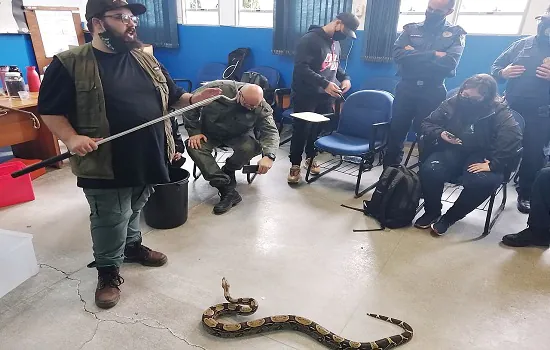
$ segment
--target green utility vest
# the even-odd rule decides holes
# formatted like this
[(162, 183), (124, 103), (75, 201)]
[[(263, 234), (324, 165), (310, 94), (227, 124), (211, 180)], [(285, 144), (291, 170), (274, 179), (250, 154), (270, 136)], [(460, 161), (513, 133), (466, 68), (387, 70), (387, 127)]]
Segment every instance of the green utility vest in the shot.
[[(78, 135), (83, 135), (93, 138), (105, 138), (111, 135), (106, 113), (104, 93), (98, 67), (91, 42), (76, 48), (57, 54), (58, 58), (74, 80), (76, 91), (76, 113), (67, 117)], [(112, 162), (111, 143), (106, 143), (99, 146), (97, 150), (88, 154), (84, 157), (74, 156), (70, 158), (72, 171), (76, 176), (85, 178), (110, 180), (114, 178)], [(161, 94), (163, 115), (168, 114), (168, 107), (169, 91), (166, 78), (162, 72), (158, 61), (151, 55), (135, 48), (131, 53), (141, 66), (150, 76), (154, 85)], [(172, 134), (170, 120), (165, 120), (168, 159), (172, 159), (174, 150), (174, 142)], [(155, 118), (161, 116), (150, 116)]]

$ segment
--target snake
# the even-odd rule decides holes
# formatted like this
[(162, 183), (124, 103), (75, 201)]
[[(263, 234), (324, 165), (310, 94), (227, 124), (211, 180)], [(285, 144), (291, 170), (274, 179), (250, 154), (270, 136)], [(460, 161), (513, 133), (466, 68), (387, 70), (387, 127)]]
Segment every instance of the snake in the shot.
[(203, 312), (202, 319), (202, 325), (209, 334), (223, 338), (235, 338), (282, 330), (291, 330), (303, 333), (316, 340), (321, 344), (330, 349), (349, 349), (372, 350), (377, 349), (382, 350), (391, 349), (403, 345), (411, 340), (413, 336), (413, 328), (408, 324), (400, 320), (376, 314), (367, 313), (368, 316), (400, 326), (404, 331), (400, 334), (369, 342), (358, 342), (343, 338), (328, 330), (317, 323), (304, 317), (289, 314), (265, 317), (250, 321), (237, 323), (226, 323), (218, 320), (221, 316), (236, 315), (250, 316), (257, 311), (259, 304), (254, 298), (232, 298), (229, 292), (230, 285), (224, 277), (221, 282), (225, 298), (228, 302), (215, 305), (210, 307)]

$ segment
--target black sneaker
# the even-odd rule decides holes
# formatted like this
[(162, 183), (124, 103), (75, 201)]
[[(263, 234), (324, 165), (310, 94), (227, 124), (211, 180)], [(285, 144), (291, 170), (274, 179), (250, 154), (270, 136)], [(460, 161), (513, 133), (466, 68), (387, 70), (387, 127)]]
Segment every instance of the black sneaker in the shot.
[(416, 228), (423, 229), (428, 229), (435, 222), (436, 222), (441, 215), (441, 213), (434, 214), (426, 213), (420, 217), (415, 223), (414, 225)]
[(521, 213), (525, 214), (529, 214), (530, 212), (530, 200), (522, 198), (518, 198), (517, 207), (517, 208)]
[(447, 231), (454, 223), (455, 222), (451, 222), (445, 215), (441, 217), (441, 218), (431, 225), (431, 229), (434, 234), (438, 236), (440, 236), (444, 235)]
[[(531, 228), (527, 228), (519, 233), (513, 234), (505, 235), (502, 240), (503, 244), (510, 247), (528, 247), (532, 246), (543, 247), (550, 247), (550, 232), (534, 232)], [(548, 238), (543, 238), (545, 236)]]
[(232, 187), (225, 187), (221, 188), (219, 193), (221, 198), (219, 203), (215, 205), (213, 210), (214, 214), (219, 215), (223, 214), (229, 211), (233, 207), (240, 203), (242, 200), (242, 198), (238, 192)]

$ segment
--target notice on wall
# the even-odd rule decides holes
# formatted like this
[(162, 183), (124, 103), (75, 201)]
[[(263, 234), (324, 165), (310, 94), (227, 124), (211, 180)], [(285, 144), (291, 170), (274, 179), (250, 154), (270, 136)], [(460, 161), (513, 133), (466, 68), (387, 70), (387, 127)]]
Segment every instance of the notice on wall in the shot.
[(51, 58), (55, 55), (68, 49), (73, 46), (79, 46), (77, 34), (72, 14), (72, 11), (48, 11), (36, 10), (35, 12), (42, 40), (46, 57)]

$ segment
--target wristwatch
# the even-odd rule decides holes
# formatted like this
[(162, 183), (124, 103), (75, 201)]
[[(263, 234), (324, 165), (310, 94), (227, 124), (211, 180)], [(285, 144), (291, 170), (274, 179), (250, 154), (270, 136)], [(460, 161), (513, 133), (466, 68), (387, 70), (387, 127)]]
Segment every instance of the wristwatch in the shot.
[(277, 160), (276, 159), (276, 158), (275, 154), (271, 153), (267, 153), (269, 154), (265, 154), (264, 157), (268, 157), (269, 158), (273, 161)]

